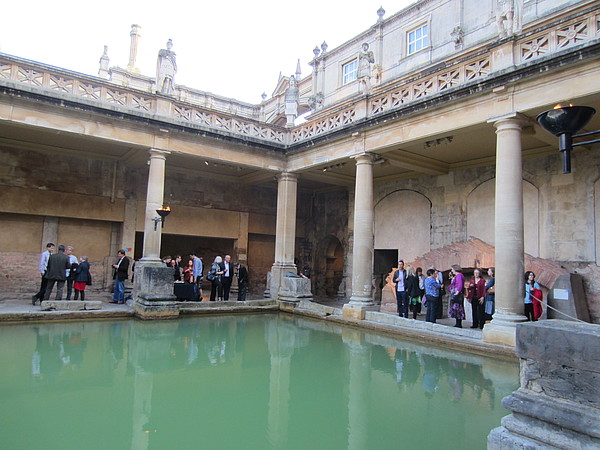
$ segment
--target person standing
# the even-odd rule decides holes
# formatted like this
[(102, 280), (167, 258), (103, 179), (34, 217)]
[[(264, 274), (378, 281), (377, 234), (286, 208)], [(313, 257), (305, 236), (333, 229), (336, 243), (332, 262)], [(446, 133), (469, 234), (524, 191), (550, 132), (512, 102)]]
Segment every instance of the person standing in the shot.
[(193, 261), (193, 271), (192, 278), (191, 282), (196, 284), (196, 288), (198, 295), (199, 301), (202, 301), (203, 294), (202, 293), (203, 271), (203, 263), (200, 257), (198, 257), (197, 253), (194, 251), (190, 253)]
[(59, 244), (58, 249), (58, 253), (52, 254), (49, 258), (45, 277), (47, 278), (48, 282), (44, 295), (44, 301), (49, 299), (55, 284), (57, 285), (57, 291), (55, 300), (62, 300), (62, 293), (66, 279), (66, 272), (70, 265), (69, 258), (65, 253), (65, 246)]
[(396, 295), (398, 312), (398, 316), (408, 318), (408, 305), (407, 282), (407, 274), (404, 268), (404, 261), (399, 259), (398, 264), (398, 270), (395, 271), (393, 277), (392, 282), (396, 284)]
[(485, 287), (486, 291), (485, 300), (485, 320), (491, 320), (493, 315), (495, 311), (495, 281), (494, 274), (495, 268), (491, 266), (488, 270), (488, 275), (490, 278)]
[(233, 278), (233, 265), (231, 262), (231, 255), (225, 255), (224, 260), (220, 264), (222, 275), (222, 281), (223, 297), (224, 301), (228, 301), (229, 299), (230, 290)]
[(85, 290), (88, 283), (91, 283), (90, 273), (89, 269), (90, 269), (89, 261), (87, 256), (81, 256), (79, 259), (80, 262), (75, 271), (74, 278), (74, 284), (73, 286), (75, 291), (74, 298), (75, 301), (79, 299), (79, 296), (81, 296), (81, 301), (85, 301)]
[(125, 250), (121, 249), (118, 252), (118, 259), (117, 263), (113, 265), (113, 278), (114, 282), (113, 301), (109, 303), (124, 304), (124, 292), (125, 288), (124, 283), (128, 276), (129, 263), (130, 263), (129, 259), (126, 255)]
[(36, 294), (32, 296), (32, 305), (36, 304), (37, 300), (42, 300), (47, 286), (48, 280), (45, 276), (46, 274), (48, 262), (50, 255), (54, 252), (55, 246), (53, 243), (47, 243), (46, 248), (47, 249), (40, 254), (38, 268), (41, 275), (41, 281), (40, 290)]
[(72, 254), (73, 250), (73, 246), (66, 246), (65, 254), (69, 257), (70, 266), (66, 274), (67, 278), (66, 283), (67, 281), (67, 290), (66, 301), (70, 300), (74, 282), (75, 272), (77, 268), (78, 264), (78, 260), (76, 256)]
[(238, 301), (246, 301), (246, 297), (248, 288), (248, 271), (246, 267), (242, 264), (237, 262), (233, 265), (238, 268)]
[(427, 309), (426, 316), (426, 322), (436, 323), (437, 309), (437, 305), (440, 300), (440, 284), (437, 277), (437, 271), (433, 268), (427, 270), (427, 277), (424, 282), (425, 290), (426, 305)]
[(462, 328), (462, 322), (465, 318), (464, 307), (464, 276), (462, 273), (462, 268), (458, 265), (452, 265), (451, 271), (454, 276), (449, 286), (450, 296), (450, 300), (449, 317), (455, 319), (455, 327)]
[(175, 255), (174, 259), (172, 261), (172, 265), (174, 269), (174, 281), (181, 281), (182, 279), (182, 273), (181, 262), (182, 258), (181, 255)]
[(482, 328), (485, 321), (484, 301), (485, 297), (485, 281), (481, 276), (481, 270), (475, 267), (474, 272), (474, 276), (470, 279), (467, 295), (472, 307), (472, 324), (471, 328)]
[(525, 274), (525, 288), (524, 309), (524, 313), (528, 321), (537, 321), (534, 315), (534, 308), (532, 294), (532, 290), (540, 290), (540, 286), (535, 280), (535, 273), (531, 271), (527, 271)]
[(223, 274), (221, 267), (223, 261), (221, 256), (216, 256), (214, 261), (211, 266), (211, 268), (207, 275), (207, 279), (211, 281), (211, 288), (210, 301), (215, 301), (215, 297), (219, 301), (223, 301), (222, 273)]
[(419, 279), (412, 265), (407, 265), (407, 278), (406, 289), (408, 297), (409, 308), (413, 315), (413, 319), (416, 320), (418, 315), (421, 311), (421, 292), (419, 286)]

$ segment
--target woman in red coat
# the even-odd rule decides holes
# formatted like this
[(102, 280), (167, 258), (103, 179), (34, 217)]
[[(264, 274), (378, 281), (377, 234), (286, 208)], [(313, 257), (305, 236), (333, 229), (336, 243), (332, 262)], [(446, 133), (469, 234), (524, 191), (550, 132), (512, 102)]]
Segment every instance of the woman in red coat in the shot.
[(486, 282), (481, 276), (481, 270), (476, 268), (474, 271), (474, 275), (469, 282), (467, 299), (471, 302), (472, 310), (472, 324), (471, 328), (479, 328), (483, 329), (485, 322), (485, 306), (484, 302), (485, 298), (485, 288)]

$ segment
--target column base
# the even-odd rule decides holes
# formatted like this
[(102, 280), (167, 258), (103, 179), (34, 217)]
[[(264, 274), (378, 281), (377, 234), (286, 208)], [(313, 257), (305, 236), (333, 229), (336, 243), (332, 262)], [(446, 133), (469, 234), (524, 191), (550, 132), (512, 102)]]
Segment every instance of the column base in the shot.
[(133, 303), (134, 311), (136, 317), (143, 320), (156, 320), (177, 319), (179, 316), (179, 307), (176, 302), (168, 301), (148, 301), (139, 299)]
[(287, 272), (291, 272), (297, 275), (297, 268), (295, 264), (291, 263), (274, 263), (271, 269), (271, 277), (269, 287), (268, 287), (271, 298), (277, 300), (279, 295), (279, 291), (285, 289), (285, 283), (284, 279)]
[(526, 321), (526, 317), (521, 315), (496, 313), (492, 321), (483, 328), (483, 341), (485, 342), (504, 345), (512, 347), (516, 347), (516, 327), (518, 323), (522, 323)]
[(351, 297), (350, 302), (344, 305), (342, 311), (342, 315), (344, 318), (356, 320), (364, 320), (366, 311), (372, 311), (377, 309), (377, 304), (376, 306), (373, 302), (371, 298), (369, 303), (365, 301), (360, 301), (352, 300), (356, 297)]

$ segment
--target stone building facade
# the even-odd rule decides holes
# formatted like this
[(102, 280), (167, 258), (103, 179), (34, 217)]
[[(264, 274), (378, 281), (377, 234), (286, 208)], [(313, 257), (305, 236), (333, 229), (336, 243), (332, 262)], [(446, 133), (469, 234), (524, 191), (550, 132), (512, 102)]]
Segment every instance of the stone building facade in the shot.
[[(516, 0), (504, 1), (422, 0), (388, 17), (381, 9), (373, 26), (335, 49), (314, 49), (310, 75), (281, 76), (272, 96), (255, 106), (175, 84), (167, 93), (157, 92), (155, 78), (112, 66), (104, 58), (97, 78), (0, 53), (0, 184), (2, 289), (32, 292), (37, 283), (36, 257), (47, 240), (64, 243), (89, 256), (98, 286), (109, 287), (109, 266), (118, 248), (126, 248), (131, 257), (199, 251), (207, 265), (215, 255), (228, 253), (250, 267), (251, 292), (259, 296), (267, 287), (275, 297), (281, 273), (309, 266), (315, 296), (348, 299), (359, 309), (371, 307), (385, 274), (400, 256), (409, 262), (433, 249), (476, 237), (495, 246), (502, 302), (509, 322), (519, 321), (524, 253), (557, 262), (584, 277), (588, 306), (594, 323), (600, 322), (600, 285), (596, 280), (600, 230), (597, 143), (574, 150), (572, 174), (561, 173), (557, 139), (540, 128), (534, 117), (558, 103), (600, 106), (600, 21), (598, 1)], [(153, 211), (162, 204), (173, 208), (164, 228), (153, 231)], [(600, 129), (598, 114), (586, 129)], [(266, 286), (270, 270), (275, 284)]]

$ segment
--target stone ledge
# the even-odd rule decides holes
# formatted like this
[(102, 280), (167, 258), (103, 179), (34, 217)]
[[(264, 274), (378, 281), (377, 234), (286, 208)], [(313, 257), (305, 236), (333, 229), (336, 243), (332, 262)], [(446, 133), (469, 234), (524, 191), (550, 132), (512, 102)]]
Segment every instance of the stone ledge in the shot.
[(42, 311), (49, 311), (53, 310), (62, 311), (70, 311), (93, 310), (98, 310), (102, 309), (102, 301), (98, 301), (60, 300), (46, 300), (41, 302), (41, 307)]

